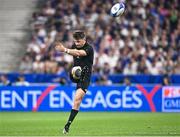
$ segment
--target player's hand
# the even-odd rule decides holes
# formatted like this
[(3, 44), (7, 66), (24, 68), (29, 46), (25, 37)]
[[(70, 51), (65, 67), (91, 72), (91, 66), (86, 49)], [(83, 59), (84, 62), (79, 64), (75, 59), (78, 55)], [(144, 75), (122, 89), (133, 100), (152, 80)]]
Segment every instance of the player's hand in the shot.
[(55, 50), (62, 52), (65, 52), (65, 48), (62, 43), (58, 42), (55, 42)]

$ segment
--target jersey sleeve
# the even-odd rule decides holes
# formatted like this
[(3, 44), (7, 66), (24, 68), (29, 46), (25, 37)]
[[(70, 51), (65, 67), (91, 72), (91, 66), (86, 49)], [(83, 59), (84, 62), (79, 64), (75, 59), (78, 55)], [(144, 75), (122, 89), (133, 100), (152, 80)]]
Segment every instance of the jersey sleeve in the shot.
[(93, 54), (93, 48), (90, 46), (89, 46), (84, 49), (87, 55)]

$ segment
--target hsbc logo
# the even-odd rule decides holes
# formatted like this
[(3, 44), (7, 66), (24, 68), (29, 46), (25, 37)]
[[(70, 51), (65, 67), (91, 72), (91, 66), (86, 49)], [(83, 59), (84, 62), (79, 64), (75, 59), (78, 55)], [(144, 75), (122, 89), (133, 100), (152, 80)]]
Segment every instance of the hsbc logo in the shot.
[(162, 90), (162, 111), (165, 112), (180, 112), (180, 87), (178, 86), (166, 86), (168, 87), (163, 87)]

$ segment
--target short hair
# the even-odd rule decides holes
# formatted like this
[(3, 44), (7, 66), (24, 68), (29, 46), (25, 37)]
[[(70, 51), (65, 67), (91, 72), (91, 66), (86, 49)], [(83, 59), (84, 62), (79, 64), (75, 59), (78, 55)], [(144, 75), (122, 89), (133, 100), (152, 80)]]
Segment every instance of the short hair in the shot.
[(85, 39), (86, 37), (85, 33), (82, 31), (75, 31), (73, 34), (73, 38), (77, 40), (81, 39)]

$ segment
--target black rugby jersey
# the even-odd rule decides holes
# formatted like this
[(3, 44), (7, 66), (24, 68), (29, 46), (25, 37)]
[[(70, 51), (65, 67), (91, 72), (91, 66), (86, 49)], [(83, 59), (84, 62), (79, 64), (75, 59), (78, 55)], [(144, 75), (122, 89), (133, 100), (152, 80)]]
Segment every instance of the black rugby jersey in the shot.
[(75, 44), (72, 45), (72, 49), (83, 50), (85, 51), (87, 55), (85, 56), (73, 56), (74, 63), (73, 66), (79, 66), (83, 69), (86, 69), (87, 68), (91, 74), (93, 62), (94, 56), (94, 52), (92, 46), (90, 45), (86, 42), (84, 46), (80, 48), (77, 48)]

